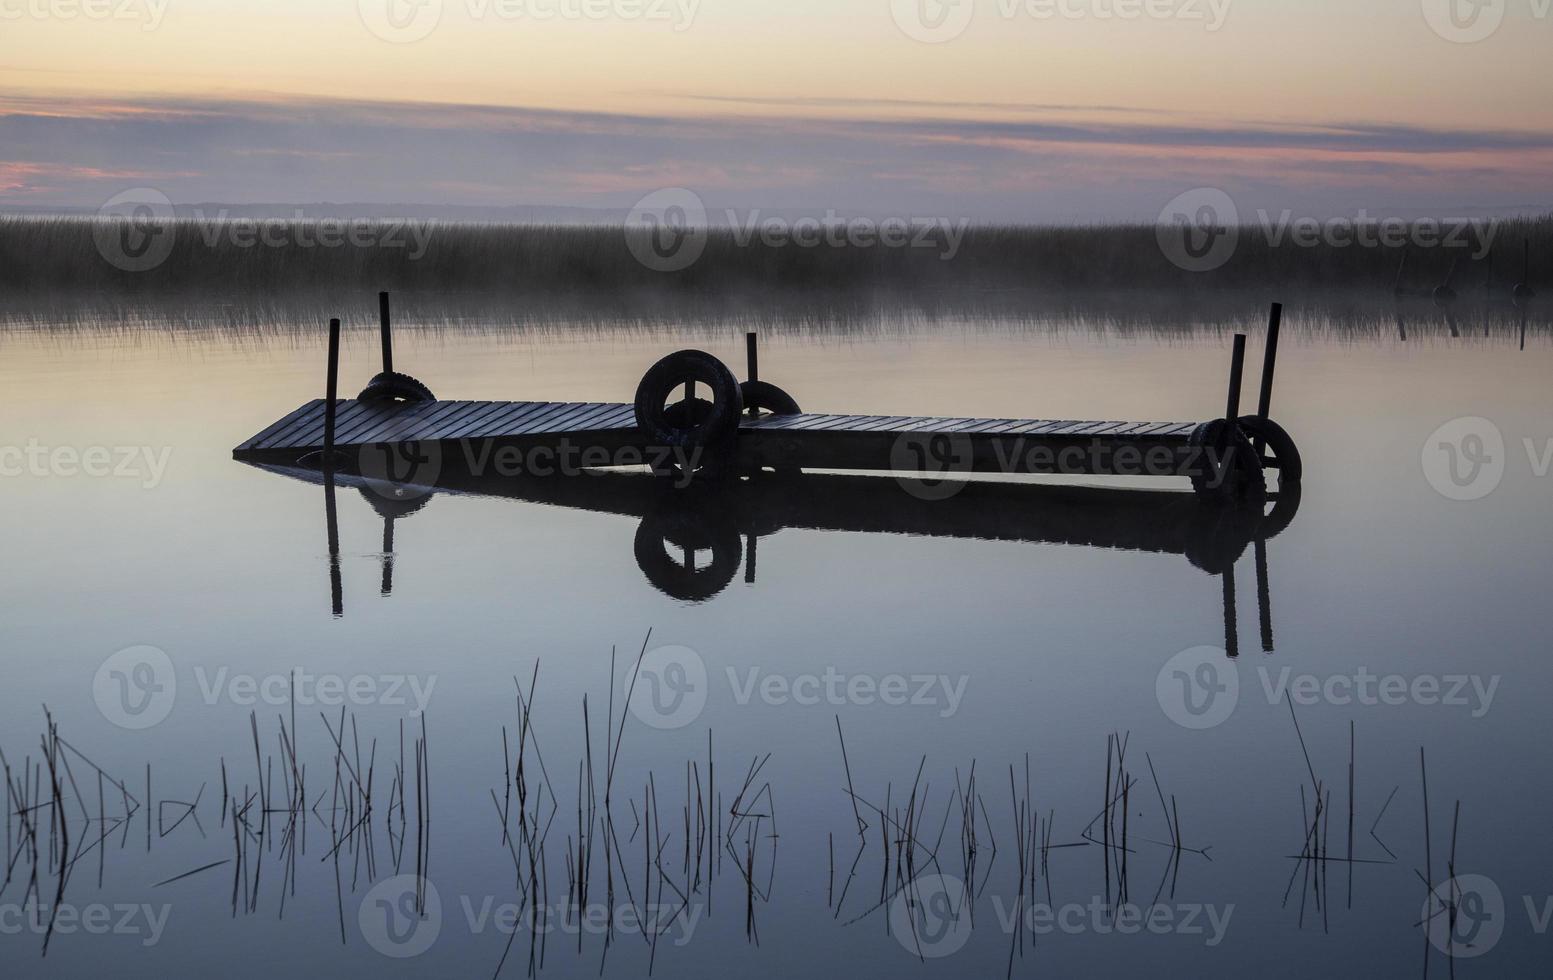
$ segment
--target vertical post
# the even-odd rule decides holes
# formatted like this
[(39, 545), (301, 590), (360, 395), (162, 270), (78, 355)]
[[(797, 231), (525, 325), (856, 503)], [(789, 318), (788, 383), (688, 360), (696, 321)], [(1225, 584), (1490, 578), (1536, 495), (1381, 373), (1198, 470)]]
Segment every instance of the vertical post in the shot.
[(746, 536), (745, 559), (745, 577), (744, 581), (748, 584), (754, 584), (756, 580), (756, 565), (758, 536), (752, 533)]
[(338, 318), (330, 320), (327, 362), (323, 463), (326, 470), (332, 470), (337, 406), (339, 351), (341, 322)]
[[(1270, 417), (1270, 408), (1274, 382), (1283, 307), (1281, 303), (1274, 302), (1271, 308), (1265, 346), (1257, 413), (1259, 418), (1265, 421)], [(1263, 450), (1263, 441), (1259, 438), (1253, 444), (1259, 456)]]
[(327, 365), (324, 429), (324, 445), (322, 459), (324, 479), (327, 539), (330, 567), (332, 613), (337, 618), (343, 616), (343, 593), (334, 475), (334, 450), (337, 404), (340, 332), (340, 319), (330, 319)]
[[(746, 332), (747, 367), (747, 377), (750, 382), (755, 382), (759, 380), (758, 358), (758, 347), (757, 334), (753, 332)], [(758, 407), (752, 404), (748, 406), (747, 413), (752, 419), (758, 415)]]
[(1246, 335), (1237, 333), (1233, 339), (1232, 358), (1227, 399), (1226, 420), (1232, 423), (1239, 417), (1243, 379), (1243, 374), (1246, 340)]
[(1265, 347), (1258, 407), (1258, 417), (1265, 420), (1269, 418), (1281, 326), (1281, 320), (1283, 308), (1281, 303), (1272, 303)]
[(392, 342), (389, 292), (384, 291), (379, 293), (380, 313), (380, 334), (382, 354), (383, 373), (393, 373)]

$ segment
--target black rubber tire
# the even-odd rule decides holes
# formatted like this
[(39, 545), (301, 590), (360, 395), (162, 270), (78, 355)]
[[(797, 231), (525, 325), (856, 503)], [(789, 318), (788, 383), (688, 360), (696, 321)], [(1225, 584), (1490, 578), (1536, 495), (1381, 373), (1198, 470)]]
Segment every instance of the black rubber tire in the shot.
[[(638, 426), (649, 447), (701, 452), (706, 465), (728, 458), (736, 441), (743, 402), (739, 384), (727, 367), (712, 355), (696, 350), (682, 350), (666, 356), (651, 367), (642, 378), (635, 395), (634, 410)], [(712, 394), (710, 401), (698, 397), (693, 407), (680, 402), (670, 406), (665, 403), (674, 390), (689, 381), (702, 385)]]
[[(701, 602), (712, 598), (723, 591), (736, 577), (743, 558), (742, 541), (733, 523), (713, 507), (696, 507), (688, 499), (682, 507), (668, 502), (655, 508), (642, 519), (634, 539), (634, 554), (639, 567), (652, 585), (667, 596), (682, 602)], [(700, 569), (688, 568), (669, 554), (670, 546), (693, 551), (712, 551), (712, 563)]]
[(1287, 432), (1276, 422), (1256, 416), (1244, 416), (1238, 419), (1239, 428), (1254, 442), (1262, 441), (1274, 460), (1280, 476), (1280, 486), (1300, 482), (1303, 474), (1303, 464), (1298, 448)]
[(760, 413), (780, 416), (801, 414), (802, 410), (791, 395), (776, 385), (762, 381), (746, 381), (739, 384), (745, 412), (753, 409)]
[(413, 377), (395, 372), (382, 372), (373, 377), (357, 397), (360, 402), (387, 402), (398, 401), (410, 403), (421, 403), (436, 402), (436, 397), (426, 385)]
[[(1222, 418), (1199, 425), (1190, 436), (1190, 445), (1205, 450), (1199, 455), (1198, 464), (1190, 475), (1193, 488), (1200, 498), (1235, 503), (1263, 499), (1266, 493), (1265, 477), (1260, 461), (1250, 440), (1238, 425), (1234, 425), (1227, 439), (1221, 439), (1225, 425), (1231, 424)], [(1218, 454), (1220, 442), (1226, 443), (1226, 453)]]

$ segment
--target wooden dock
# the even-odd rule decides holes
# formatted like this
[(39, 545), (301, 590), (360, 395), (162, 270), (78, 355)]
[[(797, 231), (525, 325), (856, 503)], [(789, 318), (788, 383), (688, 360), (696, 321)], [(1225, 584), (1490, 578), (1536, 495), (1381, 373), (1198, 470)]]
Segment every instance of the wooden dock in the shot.
[[(1116, 472), (1116, 457), (1137, 458), (1134, 465), (1154, 476), (1184, 475), (1198, 456), (1189, 439), (1200, 423), (957, 418), (804, 413), (743, 419), (739, 426), (738, 464), (750, 467), (907, 471), (915, 447), (929, 449), (939, 440), (938, 454), (922, 458), (921, 471), (1052, 473), (1104, 474)], [(627, 448), (649, 455), (654, 448), (641, 436), (630, 404), (508, 401), (440, 401), (428, 403), (369, 403), (346, 399), (337, 403), (334, 450), (348, 455), (377, 444), (441, 443), (443, 460), (488, 455), (476, 442), (522, 450), (555, 445), (564, 438), (578, 450), (596, 447), (612, 453)], [(233, 456), (244, 461), (290, 462), (325, 448), (325, 400), (316, 398), (237, 446)]]
[(1118, 421), (804, 413), (788, 393), (759, 379), (755, 334), (747, 334), (748, 380), (741, 383), (723, 363), (703, 351), (679, 351), (658, 361), (645, 373), (633, 403), (439, 400), (420, 381), (394, 372), (387, 295), (381, 296), (383, 369), (354, 400), (338, 398), (340, 320), (331, 320), (325, 398), (308, 401), (235, 448), (235, 459), (281, 466), (317, 459), (326, 469), (360, 472), (369, 450), (391, 448), (398, 458), (435, 458), (435, 466), (410, 467), (404, 482), (435, 481), (463, 468), (486, 477), (496, 465), (506, 475), (543, 475), (533, 462), (544, 457), (564, 472), (645, 465), (655, 472), (712, 476), (768, 470), (881, 471), (938, 481), (972, 474), (1188, 477), (1199, 494), (1250, 500), (1265, 492), (1263, 469), (1277, 468), (1283, 484), (1299, 481), (1301, 466), (1292, 439), (1268, 417), (1281, 307), (1272, 308), (1257, 415), (1239, 414), (1246, 337), (1235, 334), (1225, 415), (1200, 422)]

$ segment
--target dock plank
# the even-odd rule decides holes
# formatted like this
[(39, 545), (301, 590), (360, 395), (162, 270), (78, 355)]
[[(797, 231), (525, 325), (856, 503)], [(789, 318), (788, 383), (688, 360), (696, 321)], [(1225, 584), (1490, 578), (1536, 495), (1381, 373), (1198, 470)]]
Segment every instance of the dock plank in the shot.
[[(568, 433), (636, 430), (634, 410), (631, 404), (584, 402), (486, 401), (451, 401), (417, 404), (388, 404), (343, 400), (337, 403), (336, 445), (345, 448), (386, 442), (535, 437)], [(956, 434), (980, 439), (1051, 438), (1061, 440), (1083, 438), (1177, 442), (1189, 436), (1199, 423), (1183, 422), (1100, 421), (870, 415), (812, 413), (740, 419), (744, 432), (788, 432), (818, 439), (862, 434), (884, 439), (909, 433)], [(325, 408), (320, 398), (302, 404), (236, 447), (238, 454), (313, 450), (322, 446)]]

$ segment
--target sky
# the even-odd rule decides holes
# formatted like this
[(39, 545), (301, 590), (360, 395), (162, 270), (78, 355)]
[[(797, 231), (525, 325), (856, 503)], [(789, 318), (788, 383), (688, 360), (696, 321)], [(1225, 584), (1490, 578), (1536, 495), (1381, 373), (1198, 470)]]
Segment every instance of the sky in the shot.
[(1553, 19), (1546, 0), (0, 0), (0, 205), (94, 207), (128, 190), (149, 188), (177, 203), (330, 202), (625, 209), (660, 188), (688, 188), (710, 208), (1024, 221), (1153, 220), (1177, 196), (1203, 186), (1225, 191), (1241, 210), (1316, 216), (1549, 206), (1553, 199)]

